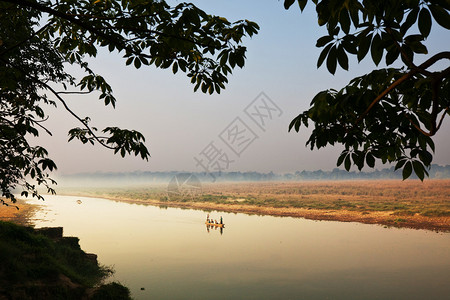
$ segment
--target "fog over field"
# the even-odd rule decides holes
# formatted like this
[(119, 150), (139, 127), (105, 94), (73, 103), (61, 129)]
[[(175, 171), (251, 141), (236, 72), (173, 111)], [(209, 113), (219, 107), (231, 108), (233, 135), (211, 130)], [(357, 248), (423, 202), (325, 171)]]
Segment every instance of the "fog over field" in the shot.
[[(319, 181), (342, 180), (373, 180), (392, 179), (396, 180), (401, 184), (402, 175), (401, 171), (396, 171), (392, 168), (387, 168), (380, 170), (361, 172), (349, 172), (336, 168), (331, 171), (316, 170), (314, 171), (298, 171), (290, 173), (278, 173), (270, 172), (266, 173), (256, 172), (229, 172), (217, 173), (172, 171), (162, 172), (110, 172), (80, 173), (69, 175), (63, 175), (58, 177), (58, 188), (77, 187), (103, 187), (150, 186), (165, 187), (178, 176), (180, 180), (189, 180), (191, 177), (202, 184), (206, 184), (224, 182), (253, 182), (276, 181)], [(446, 179), (450, 178), (450, 165), (444, 166), (433, 164), (429, 172), (429, 178), (425, 179), (427, 181), (433, 179)], [(418, 179), (414, 174), (409, 180)]]

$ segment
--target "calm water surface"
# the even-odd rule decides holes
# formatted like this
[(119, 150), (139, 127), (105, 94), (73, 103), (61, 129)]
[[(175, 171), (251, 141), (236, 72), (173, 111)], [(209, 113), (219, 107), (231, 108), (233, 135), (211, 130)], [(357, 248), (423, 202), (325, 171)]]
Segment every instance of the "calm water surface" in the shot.
[(300, 219), (213, 212), (211, 216), (218, 219), (222, 216), (226, 227), (221, 234), (219, 229), (207, 230), (204, 223), (207, 212), (121, 203), (103, 199), (61, 196), (47, 196), (45, 202), (29, 201), (44, 205), (44, 209), (36, 214), (35, 227), (64, 226), (64, 235), (79, 237), (82, 250), (98, 254), (99, 263), (113, 266), (116, 272), (113, 279), (129, 287), (134, 299), (443, 299), (450, 295), (450, 234), (437, 233), (423, 230), (389, 229), (379, 226), (354, 223), (322, 222)]

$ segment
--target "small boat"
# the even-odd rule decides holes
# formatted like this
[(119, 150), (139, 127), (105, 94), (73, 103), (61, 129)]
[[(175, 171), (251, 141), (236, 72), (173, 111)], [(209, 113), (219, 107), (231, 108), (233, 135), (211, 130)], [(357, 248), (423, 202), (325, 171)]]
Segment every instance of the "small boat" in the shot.
[(224, 228), (224, 225), (226, 224), (222, 224), (218, 223), (220, 224), (206, 222), (204, 223), (208, 226), (213, 226), (217, 227)]

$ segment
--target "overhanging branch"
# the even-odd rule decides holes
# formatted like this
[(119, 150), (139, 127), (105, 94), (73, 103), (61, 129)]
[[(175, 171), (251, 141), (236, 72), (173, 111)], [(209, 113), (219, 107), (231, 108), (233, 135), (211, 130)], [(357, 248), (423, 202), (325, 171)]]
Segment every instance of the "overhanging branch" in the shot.
[(45, 31), (49, 26), (52, 23), (47, 23), (46, 25), (41, 28), (37, 31), (33, 32), (33, 34), (27, 38), (6, 49), (0, 52), (0, 56), (1, 56), (10, 51), (15, 49), (20, 46), (32, 39), (34, 37)]
[[(121, 47), (126, 48), (126, 44), (125, 40), (116, 39), (111, 35), (105, 34), (102, 30), (111, 29), (119, 29), (123, 30), (128, 28), (116, 28), (112, 26), (108, 26), (103, 28), (97, 28), (90, 25), (90, 23), (83, 19), (76, 18), (75, 16), (80, 16), (78, 15), (65, 13), (52, 8), (41, 4), (36, 2), (24, 0), (1, 0), (2, 2), (6, 2), (19, 5), (21, 6), (33, 8), (39, 11), (47, 13), (68, 21), (81, 27), (88, 31), (93, 33), (98, 36), (106, 40), (112, 41), (116, 43)], [(204, 44), (198, 41), (193, 40), (186, 37), (176, 35), (168, 34), (161, 32), (148, 29), (140, 28), (131, 28), (132, 30), (137, 31), (159, 35), (177, 39), (188, 42), (190, 42), (196, 45), (207, 48), (211, 46), (211, 44)], [(136, 55), (141, 54), (131, 49), (126, 49)], [(127, 19), (127, 17), (123, 18), (118, 18), (122, 20)]]
[[(41, 81), (40, 79), (36, 77), (26, 73), (21, 69), (0, 58), (0, 60), (23, 73), (24, 75), (32, 80), (44, 88), (52, 92), (55, 96), (63, 105), (66, 110), (81, 123), (83, 124), (90, 134), (98, 143), (106, 148), (113, 150), (117, 148), (109, 146), (102, 141), (93, 131), (77, 114), (73, 112), (62, 97), (50, 86), (46, 83)], [(41, 127), (40, 125), (38, 124)]]
[(81, 119), (77, 114), (73, 112), (62, 97), (52, 88), (48, 85), (44, 83), (41, 82), (42, 85), (53, 93), (57, 98), (63, 105), (66, 110), (79, 121), (80, 121), (92, 136), (97, 142), (106, 148), (114, 150), (116, 148), (109, 146), (102, 141), (93, 131), (90, 126), (88, 126), (86, 122)]
[[(407, 73), (392, 83), (389, 87), (376, 97), (368, 107), (363, 113), (355, 122), (353, 127), (355, 127), (358, 123), (362, 121), (374, 106), (380, 101), (390, 92), (399, 85), (418, 73), (430, 73), (425, 70), (441, 59), (450, 59), (450, 52), (446, 51), (437, 54), (432, 57), (417, 67), (411, 70)], [(433, 75), (442, 79), (443, 73), (448, 75), (450, 71), (449, 68), (441, 72), (432, 73), (431, 78)]]

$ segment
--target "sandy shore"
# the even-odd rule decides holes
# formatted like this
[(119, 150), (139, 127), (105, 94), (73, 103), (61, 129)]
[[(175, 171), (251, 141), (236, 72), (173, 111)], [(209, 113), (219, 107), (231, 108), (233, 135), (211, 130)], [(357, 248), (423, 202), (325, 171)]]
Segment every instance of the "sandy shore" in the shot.
[(420, 215), (406, 216), (394, 216), (391, 211), (363, 212), (364, 213), (345, 210), (329, 210), (290, 208), (263, 207), (257, 206), (233, 204), (222, 204), (198, 202), (170, 202), (154, 200), (137, 200), (133, 199), (105, 197), (111, 200), (138, 204), (168, 207), (195, 209), (208, 211), (221, 211), (225, 212), (288, 217), (294, 217), (315, 220), (322, 220), (346, 222), (356, 222), (368, 224), (377, 224), (391, 227), (399, 227), (415, 229), (423, 229), (442, 232), (450, 232), (450, 217), (425, 217)]
[(39, 209), (39, 205), (34, 205), (27, 203), (23, 200), (18, 199), (16, 203), (9, 203), (9, 206), (4, 205), (0, 205), (0, 221), (10, 221), (21, 225), (28, 226), (32, 225), (31, 219), (33, 216), (35, 211)]
[[(174, 200), (167, 197), (167, 186), (156, 186), (132, 187), (59, 189), (58, 194), (101, 198), (137, 204), (195, 209), (201, 210), (276, 216), (347, 222), (357, 222), (369, 224), (377, 224), (390, 227), (401, 227), (446, 232), (450, 232), (450, 180), (409, 181), (350, 181), (328, 182), (257, 182), (206, 184), (202, 185), (202, 193), (189, 199)], [(12, 207), (0, 207), (0, 220), (11, 220), (24, 224), (30, 223), (30, 217), (39, 206), (30, 206), (23, 202), (18, 202), (19, 210)]]
[[(294, 217), (315, 220), (322, 220), (346, 222), (358, 222), (368, 224), (377, 224), (386, 226), (410, 228), (415, 229), (423, 229), (442, 232), (450, 232), (450, 217), (425, 217), (417, 214), (412, 216), (394, 216), (391, 211), (361, 212), (342, 210), (328, 210), (293, 208), (286, 208), (264, 207), (248, 205), (207, 203), (203, 202), (171, 202), (155, 200), (148, 200), (122, 199), (110, 197), (102, 197), (110, 200), (137, 204), (181, 208), (194, 209), (208, 211), (221, 211), (225, 212), (275, 216), (286, 217)], [(20, 200), (16, 204), (19, 210), (12, 206), (7, 206), (0, 207), (0, 220), (9, 221), (23, 225), (31, 225), (31, 219), (35, 210), (40, 207), (26, 203)]]
[(303, 218), (317, 220), (328, 220), (346, 222), (356, 222), (389, 226), (450, 232), (450, 179), (430, 180), (422, 182), (415, 180), (404, 181), (394, 180), (326, 181), (298, 182), (228, 182), (209, 184), (202, 184), (202, 193), (183, 199), (168, 198), (167, 185), (101, 188), (90, 188), (60, 191), (70, 195), (99, 197), (117, 201), (167, 207), (176, 207), (196, 209), (208, 211), (214, 210), (227, 212)]

